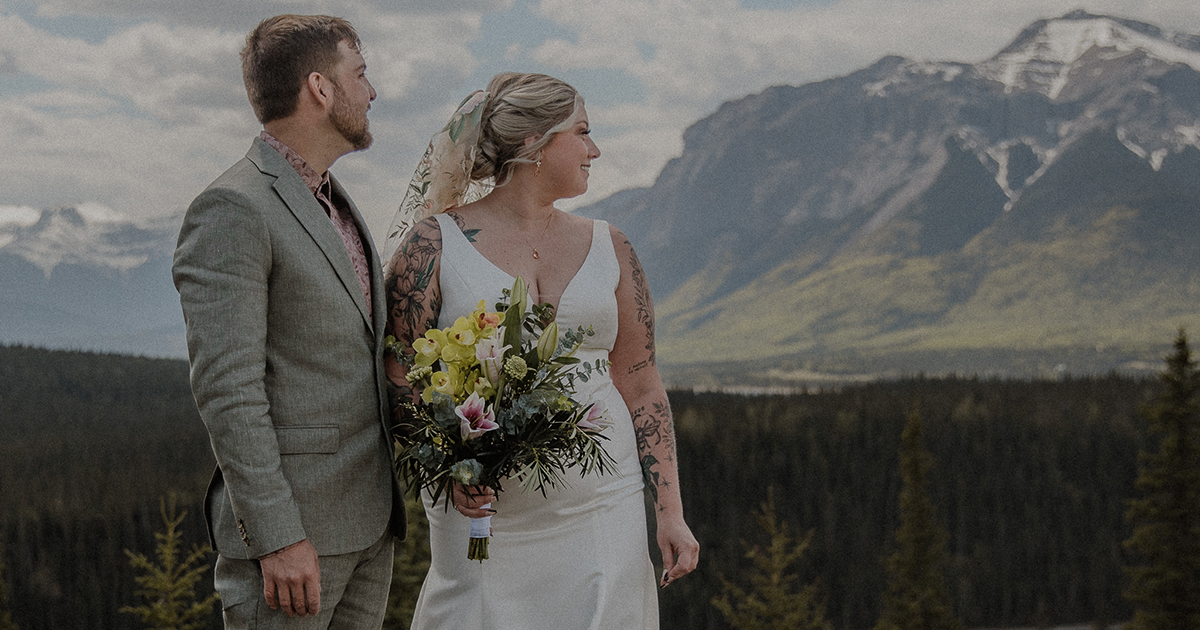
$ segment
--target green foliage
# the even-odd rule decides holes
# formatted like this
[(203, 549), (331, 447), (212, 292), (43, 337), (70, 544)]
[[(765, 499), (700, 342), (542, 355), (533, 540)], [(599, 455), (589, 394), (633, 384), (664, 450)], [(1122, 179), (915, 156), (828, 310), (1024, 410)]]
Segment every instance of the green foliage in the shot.
[(383, 627), (389, 630), (406, 630), (410, 627), (419, 593), (431, 561), (428, 521), (421, 501), (410, 494), (406, 501), (406, 507), (408, 518), (408, 532), (406, 540), (398, 547)]
[(1165, 391), (1144, 411), (1152, 432), (1161, 436), (1157, 452), (1141, 452), (1137, 486), (1144, 496), (1130, 501), (1126, 517), (1135, 524), (1133, 533), (1123, 544), (1143, 559), (1143, 564), (1127, 567), (1130, 583), (1125, 596), (1135, 607), (1133, 622), (1128, 627), (1134, 630), (1182, 630), (1200, 627), (1200, 374), (1190, 352), (1185, 334), (1180, 330), (1173, 353), (1166, 358), (1167, 367), (1161, 376)]
[[(73, 628), (127, 630), (137, 626), (137, 618), (117, 612), (122, 605), (135, 601), (136, 571), (128, 562), (123, 549), (150, 553), (156, 545), (154, 534), (161, 526), (159, 498), (175, 493), (178, 507), (189, 511), (181, 531), (183, 548), (208, 542), (202, 516), (202, 497), (215, 465), (208, 437), (191, 395), (186, 361), (0, 345), (0, 536), (6, 541), (11, 614), (22, 630), (55, 630)], [(221, 627), (220, 611), (214, 611), (205, 627), (215, 630)], [(211, 580), (202, 580), (197, 592), (203, 597), (212, 592)]]
[(919, 409), (914, 406), (903, 432), (900, 459), (902, 485), (900, 495), (900, 526), (895, 536), (900, 549), (887, 559), (888, 588), (883, 600), (883, 611), (875, 630), (959, 630), (963, 624), (955, 617), (944, 575), (946, 535), (936, 520), (934, 507), (927, 490), (927, 474), (933, 464), (932, 457), (925, 449), (922, 439), (923, 428)]
[(17, 630), (17, 626), (11, 617), (11, 613), (9, 609), (9, 587), (5, 577), (4, 548), (2, 540), (0, 540), (0, 630)]
[(813, 535), (811, 531), (798, 541), (789, 534), (787, 523), (777, 520), (773, 488), (768, 488), (768, 498), (755, 517), (769, 540), (767, 548), (742, 541), (746, 551), (745, 557), (752, 561), (754, 568), (746, 577), (749, 584), (748, 590), (721, 575), (722, 593), (710, 601), (736, 630), (830, 630), (832, 626), (824, 619), (824, 605), (818, 598), (818, 587), (815, 581), (795, 591), (799, 576), (788, 570), (805, 554)]
[(119, 611), (136, 615), (152, 630), (200, 630), (219, 599), (217, 593), (197, 602), (195, 590), (197, 583), (209, 567), (202, 562), (211, 549), (196, 545), (186, 557), (180, 557), (181, 536), (179, 528), (186, 515), (186, 511), (177, 513), (176, 500), (173, 495), (168, 502), (160, 499), (160, 512), (166, 530), (155, 535), (159, 542), (156, 552), (157, 561), (153, 561), (145, 555), (125, 550), (131, 565), (144, 573), (135, 579), (141, 587), (136, 593), (148, 602), (138, 606), (124, 606)]
[[(746, 562), (740, 540), (759, 540), (759, 525), (746, 517), (760, 507), (763, 485), (773, 484), (778, 492), (777, 517), (798, 532), (814, 531), (803, 561), (806, 573), (819, 577), (828, 619), (838, 628), (869, 628), (877, 619), (886, 581), (881, 559), (898, 526), (899, 471), (894, 463), (907, 408), (914, 398), (922, 399), (926, 446), (939, 463), (928, 493), (948, 527), (949, 583), (958, 613), (970, 627), (1031, 627), (1042, 617), (1050, 625), (1077, 624), (1094, 618), (1129, 619), (1133, 610), (1120, 598), (1124, 579), (1120, 544), (1133, 530), (1122, 518), (1137, 475), (1137, 450), (1147, 444), (1138, 410), (1160, 387), (1155, 381), (1110, 376), (1041, 381), (958, 378), (913, 378), (770, 396), (671, 391), (669, 396), (676, 421), (680, 487), (690, 523), (703, 548), (702, 568), (659, 593), (663, 629), (722, 630), (728, 627), (717, 608), (704, 604), (723, 589), (717, 573), (734, 576)], [(135, 573), (122, 549), (154, 550), (161, 497), (177, 491), (179, 508), (190, 511), (181, 528), (182, 549), (206, 542), (200, 499), (213, 468), (211, 449), (187, 385), (187, 362), (0, 346), (0, 537), (6, 542), (11, 615), (23, 630), (136, 627), (137, 618), (116, 612), (123, 603), (134, 601)], [(414, 598), (419, 577), (392, 594)], [(211, 592), (211, 580), (202, 579), (196, 590), (201, 598)], [(212, 612), (207, 629), (221, 628), (220, 611)], [(411, 541), (427, 543), (414, 522)]]
[(1034, 627), (1041, 599), (1050, 625), (1076, 624), (1102, 616), (1123, 620), (1133, 613), (1122, 600), (1121, 541), (1129, 535), (1123, 517), (1126, 499), (1133, 495), (1141, 433), (1137, 410), (1156, 390), (1155, 382), (1111, 376), (1064, 379), (1056, 382), (965, 378), (915, 378), (862, 384), (787, 395), (746, 395), (672, 391), (671, 403), (676, 423), (680, 486), (690, 523), (702, 547), (704, 568), (659, 592), (664, 627), (717, 630), (727, 627), (716, 608), (695, 606), (722, 591), (717, 571), (732, 575), (745, 556), (739, 539), (752, 539), (758, 524), (744, 517), (759, 505), (763, 485), (771, 483), (786, 500), (777, 503), (778, 516), (800, 532), (815, 530), (804, 562), (821, 581), (828, 619), (838, 628), (871, 628), (878, 619), (887, 577), (880, 559), (890, 553), (899, 522), (900, 473), (895, 461), (911, 401), (921, 399), (925, 446), (937, 461), (937, 474), (929, 476), (928, 492), (948, 532), (946, 576), (957, 613), (969, 627)]

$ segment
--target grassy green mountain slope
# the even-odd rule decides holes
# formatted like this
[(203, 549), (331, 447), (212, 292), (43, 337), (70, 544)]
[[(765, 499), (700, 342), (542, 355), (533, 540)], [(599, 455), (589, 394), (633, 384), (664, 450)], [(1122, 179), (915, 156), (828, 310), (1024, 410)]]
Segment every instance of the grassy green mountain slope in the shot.
[[(1064, 364), (1068, 369), (1086, 371), (1137, 367), (1141, 361), (1153, 364), (1162, 346), (1180, 326), (1200, 330), (1200, 254), (1196, 227), (1200, 182), (1189, 175), (1200, 172), (1200, 151), (1191, 148), (1176, 159), (1177, 169), (1156, 171), (1128, 151), (1115, 149), (1113, 136), (1098, 132), (1079, 141), (1006, 212), (966, 205), (957, 222), (930, 223), (928, 215), (938, 211), (935, 203), (918, 204), (823, 263), (801, 257), (787, 261), (740, 290), (710, 303), (696, 287), (710, 286), (720, 267), (707, 267), (659, 304), (660, 356), (671, 366), (709, 365), (713, 372), (764, 376), (772, 368), (858, 371), (988, 371), (998, 355), (1024, 352), (1037, 357), (1032, 368)], [(1008, 365), (1008, 372), (1029, 371), (1031, 365)], [(958, 174), (953, 180), (969, 187), (971, 179)]]

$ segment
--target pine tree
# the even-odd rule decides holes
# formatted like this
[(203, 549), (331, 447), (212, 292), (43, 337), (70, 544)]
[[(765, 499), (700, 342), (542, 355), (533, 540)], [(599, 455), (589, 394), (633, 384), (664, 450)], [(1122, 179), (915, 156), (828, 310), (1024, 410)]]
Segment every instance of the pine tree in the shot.
[(883, 599), (883, 610), (874, 630), (959, 630), (963, 625), (954, 615), (943, 572), (945, 561), (945, 531), (937, 524), (933, 505), (927, 492), (926, 474), (934, 462), (922, 443), (923, 426), (919, 410), (914, 406), (907, 419), (900, 450), (900, 466), (902, 485), (900, 495), (900, 526), (896, 533), (897, 551), (886, 560), (888, 587)]
[(4, 546), (0, 540), (0, 630), (17, 630), (17, 626), (11, 617), (9, 606), (9, 599), (8, 584), (5, 578)]
[(796, 592), (797, 575), (788, 572), (789, 568), (805, 554), (812, 537), (811, 531), (801, 540), (797, 541), (789, 534), (787, 524), (777, 520), (773, 498), (773, 490), (769, 488), (767, 501), (756, 515), (759, 524), (768, 536), (769, 546), (765, 548), (744, 542), (746, 556), (754, 564), (754, 571), (747, 576), (749, 591), (719, 575), (723, 585), (722, 594), (713, 598), (711, 602), (723, 615), (728, 623), (737, 630), (830, 630), (831, 626), (824, 618), (824, 605), (818, 598), (818, 585), (812, 582)]
[(186, 510), (176, 514), (176, 497), (170, 496), (169, 505), (160, 498), (160, 511), (166, 530), (155, 534), (158, 544), (156, 548), (157, 563), (149, 559), (146, 555), (125, 550), (132, 566), (143, 571), (143, 575), (134, 578), (141, 587), (136, 594), (146, 599), (147, 603), (139, 606), (124, 606), (119, 612), (135, 614), (152, 630), (199, 630), (205, 623), (219, 597), (215, 592), (201, 601), (196, 601), (195, 586), (208, 567), (200, 561), (211, 550), (206, 546), (194, 546), (191, 552), (181, 561), (179, 555), (182, 535), (179, 527), (187, 514)]
[(1175, 351), (1166, 360), (1167, 368), (1160, 376), (1164, 391), (1143, 411), (1152, 432), (1162, 436), (1156, 453), (1140, 452), (1140, 471), (1136, 484), (1145, 496), (1130, 501), (1125, 518), (1135, 525), (1132, 534), (1124, 543), (1125, 548), (1139, 555), (1145, 563), (1125, 568), (1131, 580), (1125, 596), (1135, 609), (1133, 622), (1127, 627), (1133, 630), (1179, 630), (1200, 628), (1200, 375), (1190, 353), (1185, 333), (1181, 330), (1174, 344)]
[(428, 524), (421, 501), (410, 497), (406, 501), (406, 509), (409, 516), (409, 531), (405, 541), (396, 556), (388, 602), (383, 627), (389, 630), (405, 630), (410, 627), (418, 594), (430, 566), (431, 556)]

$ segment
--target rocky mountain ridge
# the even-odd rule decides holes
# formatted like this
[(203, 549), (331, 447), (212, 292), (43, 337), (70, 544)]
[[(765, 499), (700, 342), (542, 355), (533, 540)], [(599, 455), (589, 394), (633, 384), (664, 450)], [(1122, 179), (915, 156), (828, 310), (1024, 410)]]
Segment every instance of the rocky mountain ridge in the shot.
[[(890, 56), (850, 75), (799, 86), (779, 86), (727, 103), (686, 130), (684, 152), (664, 167), (653, 187), (623, 191), (577, 212), (613, 221), (634, 240), (656, 299), (660, 364), (673, 384), (744, 383), (787, 386), (833, 373), (838, 378), (924, 371), (1039, 375), (1155, 366), (1179, 325), (1197, 329), (1200, 283), (1200, 37), (1112, 17), (1077, 12), (1034, 23), (991, 59), (977, 64), (917, 61)], [(135, 225), (100, 205), (55, 209), (0, 207), (0, 342), (182, 357), (182, 320), (168, 270), (176, 225)]]
[(667, 165), (652, 188), (625, 191), (579, 212), (619, 224), (638, 248), (657, 300), (661, 362), (691, 375), (763, 373), (942, 371), (1043, 372), (1048, 369), (1105, 370), (1153, 361), (1179, 325), (1196, 324), (1200, 282), (1200, 99), (1200, 38), (1126, 20), (1078, 12), (1033, 24), (993, 58), (979, 64), (917, 62), (891, 56), (850, 75), (804, 86), (781, 86), (729, 103), (687, 130), (683, 154)]
[(182, 316), (169, 273), (176, 226), (172, 223), (141, 225), (102, 205), (87, 203), (77, 206), (41, 210), (27, 207), (0, 207), (0, 343), (17, 344), (171, 357), (186, 356)]

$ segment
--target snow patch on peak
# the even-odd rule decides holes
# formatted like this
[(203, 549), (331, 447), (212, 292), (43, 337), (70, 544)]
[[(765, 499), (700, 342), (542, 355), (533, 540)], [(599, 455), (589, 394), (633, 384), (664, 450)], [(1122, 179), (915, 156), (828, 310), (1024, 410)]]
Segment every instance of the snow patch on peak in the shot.
[(905, 61), (884, 79), (863, 86), (864, 91), (874, 97), (882, 97), (887, 96), (887, 87), (905, 82), (913, 75), (931, 76), (941, 75), (942, 80), (946, 82), (952, 81), (964, 71), (964, 65), (955, 63), (912, 61)]
[(76, 212), (88, 223), (112, 223), (129, 222), (129, 219), (121, 213), (109, 207), (97, 202), (87, 201), (76, 206)]
[(1190, 126), (1178, 126), (1174, 129), (1179, 135), (1185, 144), (1200, 148), (1200, 121)]
[(144, 264), (154, 252), (169, 251), (171, 243), (169, 230), (140, 227), (119, 212), (99, 203), (86, 202), (76, 206), (45, 210), (24, 206), (0, 206), (0, 249), (23, 258), (41, 269), (48, 277), (59, 264), (77, 264), (126, 271)]
[(1148, 159), (1150, 153), (1133, 141), (1125, 127), (1118, 127), (1116, 133), (1118, 140), (1129, 150), (1142, 159)]
[(27, 206), (12, 206), (0, 205), (0, 228), (5, 227), (28, 227), (34, 225), (40, 220), (42, 212), (35, 208)]
[(1003, 84), (1006, 92), (1031, 87), (1028, 82), (1039, 83), (1046, 94), (1052, 99), (1056, 98), (1066, 84), (1069, 73), (1077, 62), (1091, 49), (1100, 48), (1115, 51), (1107, 56), (1122, 56), (1138, 50), (1152, 58), (1171, 63), (1186, 64), (1200, 72), (1200, 52), (1181, 47), (1171, 42), (1178, 38), (1171, 32), (1158, 37), (1141, 32), (1108, 17), (1071, 15), (1064, 19), (1050, 20), (1019, 45), (1006, 50), (979, 66), (985, 75)]
[(1160, 148), (1153, 151), (1150, 156), (1150, 163), (1153, 170), (1158, 171), (1160, 170), (1165, 159), (1169, 152), (1169, 149), (1165, 148)]

